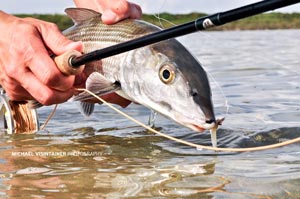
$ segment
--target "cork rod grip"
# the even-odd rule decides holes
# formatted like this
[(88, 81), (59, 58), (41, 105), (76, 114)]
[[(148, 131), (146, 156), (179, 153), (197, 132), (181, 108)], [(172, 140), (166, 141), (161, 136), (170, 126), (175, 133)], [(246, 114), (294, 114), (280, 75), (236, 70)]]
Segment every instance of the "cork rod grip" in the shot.
[(71, 75), (75, 75), (81, 73), (84, 69), (84, 65), (82, 65), (78, 67), (73, 67), (70, 62), (70, 61), (72, 58), (73, 57), (77, 57), (82, 55), (79, 51), (73, 50), (71, 50), (66, 52), (61, 55), (55, 57), (54, 60), (54, 61), (59, 69), (63, 74), (68, 76)]

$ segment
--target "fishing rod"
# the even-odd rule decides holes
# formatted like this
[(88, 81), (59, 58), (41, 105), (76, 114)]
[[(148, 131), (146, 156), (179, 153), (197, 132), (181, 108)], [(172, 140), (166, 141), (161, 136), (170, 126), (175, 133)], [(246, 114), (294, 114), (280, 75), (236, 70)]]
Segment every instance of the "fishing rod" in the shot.
[[(177, 26), (157, 32), (144, 36), (122, 43), (117, 44), (112, 46), (97, 50), (82, 55), (80, 54), (69, 54), (65, 56), (57, 62), (58, 66), (61, 64), (68, 66), (72, 68), (72, 74), (76, 74), (79, 67), (89, 62), (95, 61), (122, 53), (151, 44), (172, 38), (181, 36), (218, 26), (241, 19), (266, 12), (298, 3), (300, 2), (300, 0), (266, 0), (251, 4), (227, 11), (214, 14), (200, 18), (194, 21), (190, 22)], [(83, 69), (80, 69), (79, 73)]]

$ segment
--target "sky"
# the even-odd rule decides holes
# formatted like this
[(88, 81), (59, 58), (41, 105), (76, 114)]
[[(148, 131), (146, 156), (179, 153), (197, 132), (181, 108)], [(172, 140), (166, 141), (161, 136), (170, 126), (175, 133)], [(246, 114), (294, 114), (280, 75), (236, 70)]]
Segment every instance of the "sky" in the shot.
[[(131, 0), (131, 2), (135, 2), (141, 6), (144, 13), (151, 14), (164, 12), (175, 13), (173, 14), (196, 12), (201, 12), (209, 14), (228, 10), (251, 3), (258, 2), (258, 0)], [(5, 0), (0, 0), (0, 10), (12, 14), (28, 13), (29, 14), (36, 13), (45, 14), (64, 13), (64, 9), (68, 7), (74, 7), (73, 0), (11, 0), (7, 1)], [(282, 9), (276, 10), (282, 12), (300, 12), (300, 3)]]

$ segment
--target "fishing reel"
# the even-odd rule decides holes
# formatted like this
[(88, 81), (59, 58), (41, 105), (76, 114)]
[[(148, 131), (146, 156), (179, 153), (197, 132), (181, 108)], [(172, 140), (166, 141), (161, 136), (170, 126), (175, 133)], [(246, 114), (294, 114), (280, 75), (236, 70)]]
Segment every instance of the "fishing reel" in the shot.
[(0, 132), (4, 132), (8, 134), (28, 134), (37, 132), (40, 128), (38, 117), (38, 115), (35, 109), (31, 109), (28, 107), (26, 102), (18, 102), (10, 100), (3, 89), (0, 86)]

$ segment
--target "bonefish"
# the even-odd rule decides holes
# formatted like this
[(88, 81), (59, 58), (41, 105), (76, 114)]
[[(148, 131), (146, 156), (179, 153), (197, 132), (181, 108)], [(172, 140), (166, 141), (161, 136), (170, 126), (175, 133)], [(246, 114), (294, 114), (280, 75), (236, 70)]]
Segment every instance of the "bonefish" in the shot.
[[(201, 65), (182, 44), (175, 39), (171, 39), (164, 41), (104, 59), (100, 62), (95, 61), (86, 65), (86, 67), (98, 68), (101, 63), (101, 69), (92, 73), (88, 78), (86, 82), (86, 88), (100, 96), (114, 92), (123, 97), (133, 102), (140, 104), (153, 110), (173, 120), (182, 125), (199, 132), (210, 129), (214, 129), (218, 123), (215, 118), (211, 95), (211, 91), (206, 72)], [(106, 25), (101, 22), (101, 15), (93, 10), (78, 8), (70, 8), (66, 10), (67, 15), (74, 21), (74, 25), (63, 32), (70, 39), (76, 41), (82, 41), (84, 46), (84, 53), (86, 53), (152, 33), (160, 30), (160, 28), (140, 20), (127, 19), (113, 25)], [(94, 97), (86, 93), (82, 93), (74, 97), (75, 100), (84, 101)], [(89, 115), (93, 109), (94, 104), (88, 103), (83, 103), (84, 112)]]

